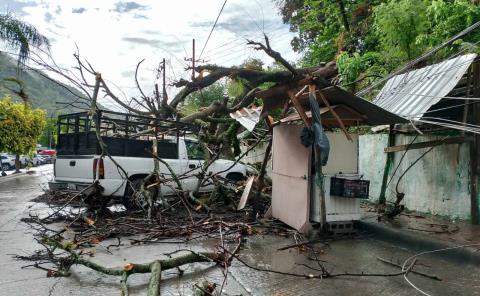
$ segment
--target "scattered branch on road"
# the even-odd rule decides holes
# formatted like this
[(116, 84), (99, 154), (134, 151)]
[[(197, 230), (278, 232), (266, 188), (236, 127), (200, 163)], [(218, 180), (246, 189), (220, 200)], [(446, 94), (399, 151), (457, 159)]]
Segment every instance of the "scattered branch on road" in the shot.
[(130, 275), (140, 273), (149, 273), (151, 274), (147, 292), (147, 296), (156, 296), (160, 295), (161, 272), (167, 270), (177, 268), (183, 265), (199, 262), (213, 262), (220, 263), (225, 260), (223, 254), (219, 253), (199, 252), (188, 251), (188, 253), (184, 255), (169, 259), (159, 259), (146, 263), (127, 263), (122, 267), (114, 268), (106, 267), (85, 258), (76, 252), (76, 244), (70, 241), (61, 241), (50, 238), (43, 238), (43, 243), (50, 248), (52, 253), (56, 248), (65, 251), (68, 255), (58, 259), (64, 263), (57, 272), (55, 276), (68, 276), (70, 273), (70, 268), (75, 265), (81, 265), (101, 273), (108, 275), (122, 277), (121, 287), (122, 295), (129, 295), (127, 280)]

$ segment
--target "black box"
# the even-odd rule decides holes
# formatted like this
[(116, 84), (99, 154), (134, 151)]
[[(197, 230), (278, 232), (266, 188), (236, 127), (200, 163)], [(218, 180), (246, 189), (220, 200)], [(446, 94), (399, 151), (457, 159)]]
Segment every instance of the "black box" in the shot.
[(368, 199), (369, 195), (369, 180), (355, 180), (335, 177), (331, 177), (330, 192), (330, 196), (336, 196), (349, 198), (353, 198)]

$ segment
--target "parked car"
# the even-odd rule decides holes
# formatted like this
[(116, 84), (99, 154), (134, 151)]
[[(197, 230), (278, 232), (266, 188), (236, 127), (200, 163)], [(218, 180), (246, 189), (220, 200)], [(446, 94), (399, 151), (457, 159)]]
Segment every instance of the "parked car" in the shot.
[(0, 156), (2, 163), (1, 171), (7, 171), (11, 169), (15, 168), (15, 157), (9, 156), (11, 155), (2, 154)]
[(38, 152), (38, 155), (42, 156), (46, 162), (47, 163), (52, 163), (57, 151), (52, 149), (46, 149)]
[[(149, 175), (154, 169), (154, 161), (151, 155), (147, 151), (152, 149), (152, 142), (148, 140), (133, 139), (125, 137), (102, 137), (108, 148), (111, 156), (122, 168), (126, 175), (121, 171), (109, 157), (100, 158), (101, 151), (94, 131), (72, 132), (68, 133), (68, 130), (72, 131), (79, 130), (78, 128), (63, 129), (60, 125), (59, 130), (66, 130), (67, 132), (59, 134), (57, 147), (58, 151), (54, 164), (54, 180), (48, 184), (52, 190), (62, 190), (81, 191), (97, 180), (103, 189), (102, 195), (121, 197), (124, 205), (128, 208), (134, 207), (138, 203), (131, 187), (127, 185), (126, 177), (135, 189), (139, 189), (145, 177)], [(183, 190), (190, 191), (196, 190), (199, 180), (198, 175), (202, 169), (204, 151), (196, 140), (182, 137), (167, 137), (158, 142), (158, 156), (166, 162), (177, 176), (186, 176), (180, 180)], [(221, 177), (236, 181), (246, 177), (246, 165), (225, 159), (217, 159), (208, 168), (207, 173), (217, 174)], [(163, 196), (176, 194), (174, 190), (176, 186), (174, 180), (161, 185), (161, 192)], [(213, 190), (214, 186), (211, 181), (200, 186), (200, 191), (207, 192)], [(167, 167), (161, 162), (160, 167), (160, 174), (168, 178), (171, 174)], [(128, 125), (132, 126), (133, 115), (129, 115)], [(77, 122), (81, 122), (82, 118), (76, 113)], [(60, 117), (57, 124), (63, 124)], [(121, 121), (117, 121), (118, 126)], [(142, 127), (146, 126), (142, 122)]]
[[(97, 171), (99, 176), (99, 184), (104, 188), (103, 195), (108, 196), (121, 196), (124, 204), (128, 208), (134, 207), (133, 190), (128, 186), (123, 175), (111, 159), (107, 158), (100, 159), (100, 155), (91, 155), (57, 155), (54, 164), (54, 181), (49, 183), (50, 189), (55, 190), (65, 190), (79, 191), (92, 184), (96, 177)], [(172, 169), (176, 175), (182, 175), (186, 173), (186, 178), (180, 180), (184, 190), (191, 191), (195, 190), (199, 181), (197, 176), (200, 171), (204, 161), (199, 155), (203, 155), (197, 142), (180, 138), (178, 142), (170, 141), (159, 142), (159, 155)], [(125, 171), (136, 190), (140, 189), (143, 179), (153, 171), (154, 162), (152, 157), (114, 156), (114, 159)], [(220, 176), (234, 181), (238, 181), (246, 176), (246, 165), (229, 160), (217, 159), (208, 169), (207, 173), (216, 173)], [(173, 181), (161, 187), (161, 191), (164, 196), (173, 194), (175, 185)], [(160, 174), (167, 176), (172, 175), (165, 165), (160, 164)], [(213, 190), (214, 186), (210, 183), (200, 188), (203, 193)]]
[(41, 157), (41, 156), (37, 154), (33, 154), (29, 160), (28, 158), (28, 162), (33, 166), (38, 166), (44, 163), (43, 161), (45, 160)]
[(47, 163), (47, 161), (44, 156), (43, 156), (36, 154), (36, 156), (40, 163), (42, 165)]
[[(15, 167), (15, 161), (16, 157), (15, 155), (7, 154), (2, 154), (2, 161), (3, 169), (5, 170), (14, 169)], [(27, 165), (28, 161), (27, 157), (22, 155), (19, 158), (20, 163), (20, 167), (24, 167)], [(7, 165), (3, 165), (4, 163), (8, 164), (8, 168), (7, 169)]]

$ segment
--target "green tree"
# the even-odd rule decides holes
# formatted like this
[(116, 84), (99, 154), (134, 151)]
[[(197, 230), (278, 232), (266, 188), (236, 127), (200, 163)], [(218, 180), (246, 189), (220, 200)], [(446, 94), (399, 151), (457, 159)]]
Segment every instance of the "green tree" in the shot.
[(18, 51), (18, 63), (23, 65), (29, 56), (31, 46), (40, 48), (43, 47), (49, 48), (49, 42), (47, 38), (38, 32), (36, 28), (33, 26), (15, 18), (12, 14), (8, 13), (4, 14), (0, 14), (0, 39), (4, 41), (10, 47)]
[(239, 66), (242, 68), (244, 68), (254, 70), (259, 70), (259, 71), (263, 70), (264, 64), (265, 63), (261, 60), (256, 58), (248, 58)]
[[(480, 6), (477, 1), (464, 0), (276, 0), (284, 21), (290, 24), (290, 30), (299, 33), (292, 41), (292, 48), (303, 55), (300, 63), (304, 66), (314, 66), (323, 61), (336, 60), (341, 76), (341, 83), (352, 91), (356, 91), (434, 47), (480, 20)], [(468, 35), (438, 52), (428, 62), (433, 63), (445, 59), (462, 50), (466, 52), (479, 52), (480, 30), (476, 30)]]
[(298, 36), (292, 39), (292, 47), (296, 51), (304, 54), (303, 59), (304, 66), (312, 66), (317, 65), (321, 62), (330, 61), (334, 59), (336, 55), (342, 51), (346, 51), (350, 53), (357, 52), (361, 53), (370, 50), (376, 46), (378, 42), (375, 35), (371, 34), (371, 30), (373, 22), (372, 16), (372, 8), (376, 5), (387, 1), (373, 0), (276, 0), (278, 6), (284, 22), (290, 24), (290, 30), (294, 32), (298, 32)]
[(42, 133), (38, 141), (38, 143), (45, 147), (51, 148), (55, 146), (57, 134), (56, 126), (57, 124), (57, 118), (55, 117), (51, 117), (46, 119), (46, 123), (42, 131)]
[[(426, 44), (430, 47), (437, 45), (480, 20), (480, 8), (479, 3), (475, 4), (474, 1), (466, 0), (445, 1), (441, 0), (433, 0), (427, 9), (427, 15), (430, 26), (430, 30), (422, 36), (419, 36), (419, 41)], [(466, 36), (451, 46), (447, 47), (436, 55), (436, 60), (441, 60), (452, 55), (460, 49), (466, 49), (467, 52), (477, 51), (479, 49), (474, 47), (471, 48), (463, 46), (469, 43), (474, 44), (478, 43), (480, 39), (480, 31), (477, 29)]]
[(0, 151), (8, 152), (17, 155), (16, 167), (17, 173), (19, 170), (19, 155), (29, 155), (34, 149), (45, 125), (45, 113), (43, 110), (39, 109), (32, 110), (29, 106), (21, 103), (15, 103), (8, 97), (6, 97), (0, 101), (0, 130)]
[(407, 59), (409, 60), (417, 56), (423, 52), (427, 44), (422, 44), (418, 37), (428, 32), (429, 27), (429, 23), (427, 19), (427, 6), (424, 1), (418, 0), (407, 0), (393, 1), (393, 0), (375, 7), (374, 11), (375, 15), (375, 31), (379, 37), (381, 49), (392, 56), (399, 57), (403, 60)]
[(225, 96), (225, 89), (226, 89), (224, 85), (220, 83), (215, 83), (199, 91), (191, 93), (188, 97), (184, 102), (182, 109), (182, 113), (186, 116), (197, 112), (200, 108), (208, 106), (214, 102), (219, 101)]

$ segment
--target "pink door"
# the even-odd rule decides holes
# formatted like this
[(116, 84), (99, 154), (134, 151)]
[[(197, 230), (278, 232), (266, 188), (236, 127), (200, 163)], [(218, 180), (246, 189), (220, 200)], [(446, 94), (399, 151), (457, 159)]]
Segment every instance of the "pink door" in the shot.
[(309, 199), (310, 194), (309, 189), (309, 184), (311, 149), (303, 146), (300, 142), (300, 135), (304, 125), (289, 125), (283, 124), (275, 127), (273, 131), (273, 147), (272, 194), (272, 216), (301, 232), (306, 233), (309, 229)]

